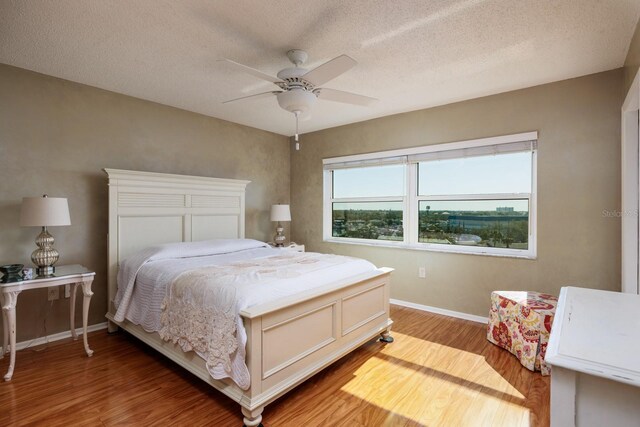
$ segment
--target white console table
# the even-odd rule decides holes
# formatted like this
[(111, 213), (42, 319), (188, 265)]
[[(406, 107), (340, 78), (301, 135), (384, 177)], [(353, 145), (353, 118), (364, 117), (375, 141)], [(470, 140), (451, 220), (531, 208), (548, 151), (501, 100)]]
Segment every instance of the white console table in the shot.
[(626, 426), (640, 427), (640, 295), (571, 287), (564, 287), (561, 291), (545, 359), (552, 366), (551, 379), (551, 427)]
[(77, 287), (81, 284), (83, 292), (83, 308), (82, 315), (84, 348), (87, 356), (91, 357), (93, 353), (88, 344), (87, 333), (88, 316), (90, 301), (92, 295), (91, 286), (95, 273), (80, 265), (56, 266), (54, 274), (47, 276), (38, 276), (32, 279), (26, 279), (22, 278), (10, 280), (3, 277), (0, 281), (0, 301), (2, 305), (4, 330), (2, 351), (0, 357), (2, 359), (9, 348), (10, 360), (8, 370), (4, 377), (4, 381), (10, 381), (14, 373), (16, 354), (16, 317), (15, 312), (19, 294), (23, 291), (69, 284), (73, 286), (71, 290), (70, 311), (70, 327), (73, 338), (77, 339), (75, 324), (75, 304)]

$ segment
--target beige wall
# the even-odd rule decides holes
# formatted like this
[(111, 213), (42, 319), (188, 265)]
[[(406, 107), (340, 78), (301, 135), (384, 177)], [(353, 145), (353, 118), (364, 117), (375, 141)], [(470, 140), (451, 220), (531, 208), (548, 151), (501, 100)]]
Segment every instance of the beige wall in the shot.
[(640, 20), (636, 27), (634, 34), (630, 43), (626, 58), (624, 64), (624, 78), (623, 93), (626, 95), (640, 66)]
[[(303, 135), (301, 151), (291, 150), (291, 187), (293, 240), (306, 244), (309, 250), (351, 255), (368, 259), (377, 265), (396, 268), (392, 282), (392, 298), (479, 315), (487, 316), (490, 292), (496, 289), (535, 290), (558, 294), (561, 286), (572, 284), (586, 287), (620, 290), (620, 219), (603, 217), (602, 211), (620, 209), (620, 111), (623, 76), (621, 69), (584, 77), (424, 110), (391, 116)], [(538, 180), (538, 259), (531, 260), (323, 243), (322, 238), (322, 158), (523, 132), (539, 131)], [(427, 266), (427, 279), (418, 279), (419, 266)]]
[[(394, 267), (393, 298), (486, 316), (489, 292), (494, 289), (533, 289), (555, 293), (565, 284), (611, 289), (620, 288), (620, 221), (602, 216), (602, 210), (620, 209), (620, 102), (628, 68), (420, 111), (397, 115), (303, 135), (301, 152), (294, 151), (282, 136), (0, 64), (0, 240), (0, 263), (28, 263), (38, 229), (17, 227), (21, 197), (44, 193), (69, 198), (73, 226), (52, 228), (63, 263), (81, 263), (97, 271), (90, 323), (102, 323), (106, 305), (106, 270), (107, 192), (104, 167), (243, 179), (251, 180), (247, 196), (247, 236), (269, 241), (273, 228), (267, 216), (270, 204), (289, 201), (289, 173), (291, 169), (292, 238), (312, 250), (360, 256), (382, 266)], [(522, 132), (539, 130), (538, 260), (525, 260), (322, 243), (322, 158)], [(45, 314), (47, 334), (67, 330), (68, 300), (55, 301), (50, 308), (44, 291), (29, 291), (20, 295), (18, 307), (18, 341), (43, 335)], [(416, 278), (419, 266), (427, 266), (427, 279)]]
[[(45, 194), (68, 198), (72, 223), (69, 227), (51, 228), (61, 255), (59, 264), (80, 263), (97, 271), (89, 323), (103, 323), (107, 305), (106, 284), (107, 185), (103, 167), (252, 180), (247, 189), (246, 236), (268, 241), (274, 231), (267, 212), (272, 203), (289, 202), (289, 150), (287, 138), (255, 129), (0, 64), (0, 256), (0, 263), (30, 263), (29, 258), (38, 229), (18, 227), (21, 197)], [(48, 334), (68, 330), (68, 300), (58, 300), (49, 308), (45, 290), (23, 292), (19, 297), (17, 310), (18, 342), (44, 335), (43, 323), (47, 312), (46, 330)]]

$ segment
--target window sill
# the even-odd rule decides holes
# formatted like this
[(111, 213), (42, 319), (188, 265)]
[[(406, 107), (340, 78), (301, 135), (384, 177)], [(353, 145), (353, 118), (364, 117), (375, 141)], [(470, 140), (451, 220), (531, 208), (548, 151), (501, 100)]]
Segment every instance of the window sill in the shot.
[(326, 243), (333, 243), (354, 245), (375, 247), (392, 248), (410, 250), (433, 252), (469, 255), (485, 256), (506, 258), (510, 258), (530, 260), (536, 260), (538, 255), (529, 253), (520, 254), (512, 253), (503, 253), (485, 252), (478, 250), (472, 250), (459, 246), (454, 246), (450, 248), (436, 248), (432, 246), (428, 246), (423, 244), (414, 245), (410, 245), (403, 242), (393, 241), (374, 240), (370, 241), (357, 239), (333, 238), (326, 238), (322, 241)]

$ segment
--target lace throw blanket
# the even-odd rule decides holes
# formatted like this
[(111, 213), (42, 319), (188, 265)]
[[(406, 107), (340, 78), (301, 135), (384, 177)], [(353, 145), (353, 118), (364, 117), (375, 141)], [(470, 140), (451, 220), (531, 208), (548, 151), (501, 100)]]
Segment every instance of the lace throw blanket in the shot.
[(206, 366), (214, 379), (230, 377), (245, 391), (250, 385), (249, 372), (245, 362), (246, 331), (243, 326), (240, 311), (260, 301), (259, 295), (291, 294), (290, 287), (305, 281), (305, 274), (353, 261), (350, 257), (312, 253), (287, 252), (280, 255), (223, 265), (218, 265), (187, 271), (179, 275), (170, 285), (162, 305), (161, 327), (159, 334), (165, 340), (178, 344), (185, 351), (196, 351), (206, 362)]
[(117, 277), (118, 291), (114, 300), (117, 310), (114, 317), (117, 322), (122, 322), (127, 318), (136, 288), (135, 284), (138, 272), (148, 263), (152, 262), (169, 261), (177, 259), (226, 254), (268, 246), (265, 243), (251, 239), (218, 239), (207, 241), (174, 243), (155, 246), (146, 248), (132, 255), (124, 260), (119, 268)]

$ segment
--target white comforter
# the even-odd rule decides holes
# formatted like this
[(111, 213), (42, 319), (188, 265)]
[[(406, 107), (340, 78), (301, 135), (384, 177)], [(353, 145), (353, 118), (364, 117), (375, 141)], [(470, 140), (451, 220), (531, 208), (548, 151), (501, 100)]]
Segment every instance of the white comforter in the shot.
[[(251, 260), (252, 264), (264, 266), (275, 263), (268, 257), (300, 257), (300, 254), (290, 253), (271, 248), (262, 242), (248, 239), (233, 239), (163, 245), (145, 249), (122, 262), (118, 275), (118, 291), (115, 301), (117, 309), (115, 318), (118, 322), (126, 319), (141, 326), (150, 333), (162, 330), (162, 305), (172, 284), (184, 273), (214, 267), (218, 282), (211, 284), (209, 301), (216, 301), (215, 294), (220, 294), (220, 300), (231, 291), (235, 298), (233, 315), (236, 320), (235, 337), (237, 348), (230, 358), (230, 363), (207, 366), (214, 379), (230, 377), (243, 389), (249, 388), (249, 375), (245, 360), (246, 332), (239, 314), (241, 310), (259, 304), (273, 301), (345, 278), (375, 269), (374, 265), (365, 260), (334, 255), (306, 254), (302, 258), (322, 260), (321, 264), (315, 262), (313, 268), (289, 268), (283, 265), (276, 274), (265, 274), (262, 267), (250, 269), (230, 281), (230, 274), (221, 274), (221, 265), (237, 272), (241, 261)], [(195, 347), (195, 351), (206, 360), (211, 361), (210, 354)]]

